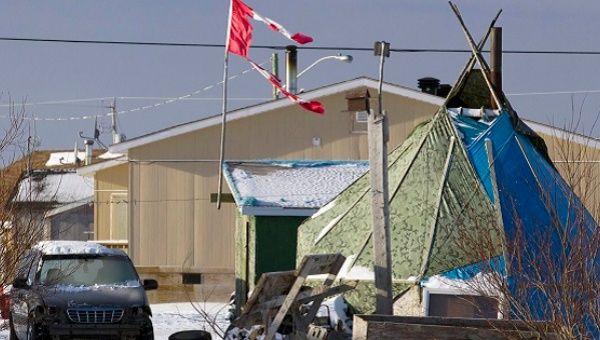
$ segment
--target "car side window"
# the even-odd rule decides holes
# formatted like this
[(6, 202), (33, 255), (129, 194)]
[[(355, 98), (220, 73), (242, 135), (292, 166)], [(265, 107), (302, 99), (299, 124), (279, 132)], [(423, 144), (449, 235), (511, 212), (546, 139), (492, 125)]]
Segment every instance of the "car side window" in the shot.
[(32, 283), (36, 272), (39, 260), (39, 255), (34, 251), (30, 250), (24, 254), (19, 263), (16, 278), (27, 278), (28, 284)]
[(32, 260), (31, 265), (28, 272), (28, 284), (31, 284), (30, 285), (34, 282), (35, 282), (37, 272), (38, 272), (40, 267), (41, 253), (37, 252), (34, 252), (32, 256)]

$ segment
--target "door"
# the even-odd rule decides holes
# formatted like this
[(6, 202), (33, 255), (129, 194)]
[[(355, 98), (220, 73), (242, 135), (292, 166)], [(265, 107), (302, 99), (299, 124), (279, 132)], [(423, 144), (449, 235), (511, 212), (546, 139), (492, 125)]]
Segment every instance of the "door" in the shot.
[(25, 339), (27, 330), (27, 322), (29, 311), (29, 306), (28, 301), (32, 293), (30, 288), (34, 280), (40, 258), (38, 251), (29, 250), (20, 260), (17, 270), (16, 278), (25, 278), (27, 282), (28, 288), (23, 288), (19, 289), (13, 288), (11, 292), (11, 313), (14, 327), (18, 337), (21, 339)]

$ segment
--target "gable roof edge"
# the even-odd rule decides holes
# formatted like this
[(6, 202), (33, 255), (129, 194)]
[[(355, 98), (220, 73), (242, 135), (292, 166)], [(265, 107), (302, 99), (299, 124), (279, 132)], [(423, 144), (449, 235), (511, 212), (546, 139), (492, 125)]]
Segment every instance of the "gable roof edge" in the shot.
[[(218, 114), (203, 119), (165, 129), (110, 146), (109, 151), (116, 153), (123, 153), (130, 149), (158, 141), (220, 124), (222, 115)], [(358, 78), (323, 87), (303, 93), (302, 97), (307, 100), (310, 100), (361, 87), (378, 88), (378, 81), (370, 78), (361, 77)], [(285, 98), (271, 101), (248, 107), (235, 110), (228, 113), (227, 120), (228, 122), (285, 107), (297, 105)], [(383, 83), (383, 91), (402, 96), (408, 98), (421, 101), (435, 105), (440, 105), (444, 103), (444, 98), (439, 97), (398, 85), (389, 83)]]

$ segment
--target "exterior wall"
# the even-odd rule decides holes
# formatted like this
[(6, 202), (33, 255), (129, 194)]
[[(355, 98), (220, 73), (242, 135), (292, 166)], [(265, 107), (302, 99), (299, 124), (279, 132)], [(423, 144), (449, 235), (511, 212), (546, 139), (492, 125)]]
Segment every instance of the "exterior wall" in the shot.
[(569, 139), (566, 134), (561, 135), (559, 134), (554, 136), (550, 135), (541, 135), (547, 145), (549, 154), (555, 166), (567, 183), (571, 186), (595, 219), (596, 221), (600, 221), (600, 149), (587, 145), (581, 144)]
[[(185, 265), (196, 268), (203, 272), (226, 271), (233, 273), (234, 263), (234, 242), (235, 208), (234, 204), (223, 204), (220, 211), (209, 199), (209, 195), (217, 191), (218, 156), (220, 133), (220, 125), (174, 137), (128, 150), (131, 169), (130, 212), (130, 252), (136, 264), (169, 267)], [(345, 92), (321, 99), (327, 108), (327, 113), (323, 117), (292, 106), (229, 122), (227, 128), (226, 159), (263, 159), (367, 159), (367, 136), (354, 121), (355, 112), (346, 112)], [(393, 95), (383, 95), (390, 119), (390, 148), (397, 146), (403, 141), (416, 125), (430, 118), (438, 108), (434, 105)], [(313, 146), (313, 137), (320, 137), (321, 146)]]
[(128, 187), (128, 164), (124, 164), (113, 167), (97, 172), (95, 176), (94, 211), (94, 240), (111, 240), (110, 230), (111, 216), (110, 206), (111, 194), (116, 193), (127, 193)]
[(87, 241), (93, 238), (91, 234), (93, 222), (93, 209), (90, 205), (86, 204), (84, 205), (49, 218), (50, 228), (50, 240), (70, 240)]

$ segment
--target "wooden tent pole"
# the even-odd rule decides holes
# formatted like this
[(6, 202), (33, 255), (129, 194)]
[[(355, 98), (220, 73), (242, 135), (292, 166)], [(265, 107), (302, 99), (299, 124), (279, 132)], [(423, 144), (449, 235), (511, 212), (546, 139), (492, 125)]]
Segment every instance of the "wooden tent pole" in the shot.
[(472, 51), (474, 57), (482, 69), (482, 74), (487, 85), (489, 89), (493, 99), (499, 109), (503, 109), (504, 107), (493, 86), (489, 78), (489, 67), (483, 58), (480, 52), (475, 44), (471, 35), (466, 26), (458, 9), (456, 5), (450, 1), (449, 3), (451, 8), (455, 14), (467, 39), (467, 41)]
[[(473, 55), (471, 55), (467, 63), (461, 72), (455, 84), (447, 96), (443, 106), (447, 106), (448, 102), (457, 92), (460, 88), (460, 86), (464, 81), (469, 71), (472, 69), (475, 62), (476, 61)], [(480, 51), (484, 46), (491, 33), (493, 27), (494, 27), (497, 20), (502, 13), (502, 9), (500, 9), (489, 25), (485, 35), (481, 39), (478, 45), (478, 51)]]

